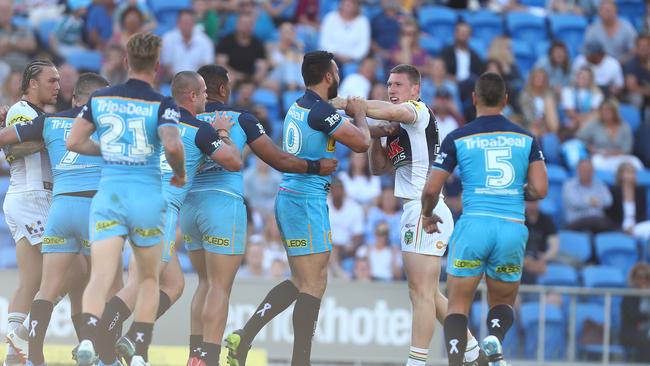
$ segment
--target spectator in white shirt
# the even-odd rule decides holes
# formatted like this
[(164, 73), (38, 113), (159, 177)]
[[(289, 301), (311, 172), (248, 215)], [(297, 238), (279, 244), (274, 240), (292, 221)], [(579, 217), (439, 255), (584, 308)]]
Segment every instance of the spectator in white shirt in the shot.
[(214, 63), (215, 57), (213, 44), (209, 37), (201, 30), (195, 28), (196, 23), (194, 11), (190, 9), (180, 10), (177, 19), (177, 27), (163, 35), (161, 54), (161, 63), (165, 68), (168, 78), (181, 71), (196, 70), (204, 65)]
[(370, 206), (376, 198), (381, 194), (381, 179), (377, 176), (372, 175), (369, 168), (368, 155), (364, 153), (351, 153), (348, 170), (340, 173), (338, 177), (342, 182), (345, 188), (346, 195), (363, 206)]
[(359, 0), (341, 0), (338, 11), (333, 11), (327, 14), (322, 21), (319, 42), (319, 48), (333, 53), (338, 61), (342, 63), (355, 62), (359, 61), (369, 53), (371, 41), (370, 22), (360, 11)]
[(357, 249), (362, 243), (363, 239), (364, 223), (364, 212), (362, 207), (349, 197), (346, 196), (345, 189), (342, 182), (338, 178), (333, 178), (331, 183), (330, 194), (328, 201), (329, 213), (332, 237), (331, 237), (333, 246), (332, 250), (330, 268), (336, 274), (342, 274), (341, 261), (344, 257), (349, 257), (353, 256)]
[(360, 250), (360, 255), (367, 257), (370, 265), (370, 272), (373, 280), (382, 281), (390, 281), (396, 279), (401, 278), (401, 264), (398, 247), (391, 247), (388, 242), (389, 232), (389, 225), (385, 222), (379, 222), (375, 228), (375, 242), (371, 245), (364, 246)]
[(372, 57), (368, 55), (361, 63), (357, 72), (349, 75), (344, 78), (339, 89), (338, 95), (343, 98), (350, 97), (359, 97), (367, 99), (372, 88), (372, 84), (375, 79), (377, 64), (376, 60)]
[(588, 67), (592, 69), (595, 79), (596, 84), (600, 87), (605, 95), (618, 95), (622, 91), (624, 84), (624, 80), (622, 68), (619, 62), (614, 58), (606, 54), (604, 48), (603, 44), (598, 41), (585, 42), (584, 51), (584, 55), (579, 55), (574, 61), (571, 73), (575, 76), (580, 69), (584, 67)]
[(603, 100), (603, 96), (601, 91), (594, 82), (593, 70), (588, 67), (584, 67), (577, 72), (572, 86), (563, 88), (562, 93), (562, 106), (568, 119), (567, 124), (567, 128), (573, 133), (581, 128), (587, 123), (593, 120), (597, 117), (599, 107)]

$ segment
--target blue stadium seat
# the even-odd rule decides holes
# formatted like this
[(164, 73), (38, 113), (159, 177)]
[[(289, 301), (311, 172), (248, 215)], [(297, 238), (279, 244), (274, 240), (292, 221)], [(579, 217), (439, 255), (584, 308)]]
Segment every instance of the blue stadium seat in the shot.
[(548, 163), (547, 167), (547, 171), (549, 182), (549, 190), (546, 198), (540, 202), (540, 210), (545, 213), (551, 215), (556, 225), (561, 226), (563, 219), (562, 209), (563, 205), (562, 198), (562, 187), (565, 180), (568, 179), (568, 172), (560, 165)]
[(504, 32), (503, 23), (503, 19), (500, 14), (485, 10), (481, 10), (474, 12), (468, 12), (463, 15), (464, 21), (472, 27), (472, 37), (480, 39), (486, 44), (489, 45), (496, 36), (501, 36)]
[(434, 57), (438, 55), (444, 46), (440, 39), (431, 36), (425, 33), (421, 35), (418, 41), (420, 46), (430, 55)]
[(560, 230), (558, 234), (560, 245), (560, 255), (566, 256), (570, 256), (584, 263), (591, 257), (592, 251), (589, 234), (582, 232), (564, 230)]
[(160, 85), (160, 91), (159, 89), (160, 94), (164, 95), (165, 96), (172, 96), (171, 85), (172, 84), (166, 83)]
[[(544, 312), (545, 318), (544, 360), (559, 360), (563, 358), (566, 352), (565, 331), (565, 323), (562, 311), (559, 307), (551, 304), (546, 304)], [(525, 336), (524, 351), (524, 355), (531, 359), (536, 359), (537, 353), (538, 334), (540, 317), (540, 305), (537, 301), (521, 304), (520, 315)]]
[(541, 145), (547, 164), (561, 164), (561, 143), (559, 138), (557, 134), (553, 133), (548, 133), (541, 137)]
[(482, 60), (486, 60), (487, 58), (488, 49), (489, 43), (487, 42), (482, 38), (471, 38), (469, 42), (469, 47), (478, 54), (478, 55)]
[(40, 22), (38, 26), (37, 34), (40, 44), (48, 48), (49, 48), (49, 35), (54, 31), (58, 24), (59, 20), (55, 19), (48, 19)]
[(253, 103), (258, 104), (264, 105), (268, 111), (270, 116), (275, 116), (279, 115), (280, 111), (280, 106), (278, 97), (274, 91), (267, 89), (259, 88), (255, 90), (252, 96)]
[(610, 186), (615, 184), (615, 173), (608, 171), (595, 170), (594, 173), (596, 178), (600, 179), (602, 182)]
[[(578, 303), (576, 307), (576, 339), (579, 340), (582, 338), (584, 329), (585, 322), (589, 320), (597, 324), (602, 326), (604, 323), (605, 314), (603, 305), (592, 303)], [(602, 359), (603, 346), (601, 340), (601, 344), (594, 344), (582, 345), (577, 342), (578, 354), (593, 354), (598, 359)], [(624, 355), (624, 350), (622, 346), (614, 344), (610, 344), (610, 355), (620, 357)], [(612, 308), (612, 311), (616, 313), (620, 313), (619, 308)]]
[(506, 26), (510, 36), (514, 39), (528, 42), (529, 45), (540, 41), (541, 40), (548, 40), (545, 18), (526, 13), (518, 12), (511, 12), (506, 14)]
[(85, 50), (81, 50), (68, 54), (65, 61), (78, 70), (81, 70), (99, 73), (101, 67), (102, 59), (102, 55), (99, 51)]
[(618, 11), (618, 15), (626, 19), (632, 23), (632, 25), (638, 27), (640, 19), (641, 20), (644, 18), (646, 10), (645, 2), (642, 0), (616, 0)]
[(536, 61), (536, 56), (533, 50), (530, 42), (517, 39), (512, 39), (512, 51), (514, 56), (516, 60), (517, 65), (522, 75), (528, 75), (533, 66)]
[(282, 97), (283, 111), (287, 111), (290, 106), (305, 93), (301, 90), (295, 90), (293, 91), (285, 91), (282, 95)]
[(553, 263), (547, 264), (547, 269), (545, 274), (538, 277), (537, 281), (539, 285), (554, 286), (579, 286), (579, 280), (578, 273), (574, 267), (568, 265)]
[(586, 18), (578, 15), (559, 14), (549, 15), (549, 25), (552, 38), (562, 41), (568, 48), (571, 59), (579, 54), (584, 41), (584, 35), (588, 23)]
[(532, 45), (532, 48), (535, 55), (537, 59), (547, 55), (550, 47), (550, 41), (540, 41)]
[(357, 72), (359, 67), (359, 63), (357, 62), (351, 61), (344, 64), (343, 65), (340, 69), (341, 76), (341, 80), (348, 76)]
[(11, 19), (12, 26), (13, 25), (17, 27), (24, 27), (31, 28), (31, 24), (29, 20), (29, 18), (22, 16), (18, 16), (14, 15)]
[(641, 123), (641, 115), (639, 109), (633, 105), (620, 103), (619, 110), (621, 118), (629, 125), (633, 133), (638, 129)]
[(161, 12), (166, 11), (177, 11), (185, 9), (192, 9), (192, 4), (191, 0), (149, 0), (148, 3), (150, 10), (156, 15)]
[(446, 44), (453, 42), (454, 36), (455, 26), (458, 20), (458, 14), (450, 8), (437, 6), (424, 6), (419, 9), (418, 16), (418, 20), (421, 30), (439, 39)]
[(17, 268), (16, 252), (14, 246), (7, 246), (0, 248), (0, 269), (13, 269)]
[(594, 265), (585, 267), (582, 271), (582, 275), (584, 286), (588, 287), (605, 288), (611, 287), (612, 288), (621, 288), (626, 287), (626, 280), (623, 272), (620, 268), (602, 265)]
[(620, 232), (608, 232), (595, 235), (595, 250), (600, 263), (606, 265), (618, 268), (622, 270), (625, 276), (639, 259), (638, 249), (636, 240), (632, 237)]
[(524, 6), (531, 7), (535, 7), (544, 8), (545, 6), (545, 0), (520, 0), (519, 3), (520, 4)]
[(326, 14), (332, 11), (334, 11), (338, 9), (340, 1), (338, 0), (328, 0), (330, 1), (319, 2), (319, 18), (322, 22), (322, 20)]

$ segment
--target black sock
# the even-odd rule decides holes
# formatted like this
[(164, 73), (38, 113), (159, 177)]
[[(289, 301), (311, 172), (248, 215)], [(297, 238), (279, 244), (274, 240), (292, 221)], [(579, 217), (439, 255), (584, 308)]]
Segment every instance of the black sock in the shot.
[(83, 314), (79, 313), (71, 316), (71, 318), (75, 332), (79, 342), (82, 340), (81, 335), (82, 319), (82, 315)]
[(204, 342), (202, 348), (204, 355), (202, 358), (207, 366), (219, 366), (219, 362), (221, 346), (219, 344)]
[(262, 328), (276, 316), (286, 309), (296, 300), (299, 291), (291, 281), (287, 280), (272, 288), (269, 292), (244, 327), (244, 338), (241, 343), (250, 344)]
[(164, 291), (160, 290), (159, 299), (159, 305), (157, 314), (156, 319), (157, 320), (171, 307), (172, 303), (170, 298)]
[(203, 340), (203, 336), (201, 335), (190, 335), (190, 339), (189, 344), (190, 350), (189, 357), (201, 357), (202, 351)]
[(28, 359), (35, 365), (39, 365), (44, 363), (43, 344), (46, 333), (51, 317), (53, 309), (53, 303), (45, 300), (34, 300), (31, 306), (29, 324), (29, 350)]
[(495, 335), (502, 343), (504, 339), (507, 332), (513, 324), (514, 319), (514, 315), (512, 307), (504, 304), (500, 304), (493, 307), (489, 310), (487, 317), (487, 324), (490, 335)]
[(467, 330), (468, 318), (464, 314), (449, 314), (444, 321), (444, 332), (448, 357), (448, 366), (462, 366), (463, 364), (464, 354), (467, 343)]
[(120, 297), (116, 296), (113, 296), (106, 305), (102, 320), (106, 320), (106, 323), (103, 325), (109, 334), (109, 338), (113, 340), (113, 344), (121, 336), (123, 323), (129, 318), (132, 312)]
[(297, 297), (296, 304), (294, 308), (293, 317), (294, 339), (293, 353), (291, 366), (301, 366), (310, 365), (311, 346), (320, 307), (321, 299), (315, 297), (305, 293), (299, 293)]
[(94, 345), (95, 343), (96, 334), (100, 319), (96, 316), (89, 313), (81, 313), (81, 321), (80, 338), (83, 340), (90, 340)]
[(148, 348), (151, 342), (152, 338), (153, 329), (154, 323), (134, 322), (131, 327), (126, 336), (135, 344), (136, 351), (135, 355), (142, 356), (146, 363), (148, 360)]

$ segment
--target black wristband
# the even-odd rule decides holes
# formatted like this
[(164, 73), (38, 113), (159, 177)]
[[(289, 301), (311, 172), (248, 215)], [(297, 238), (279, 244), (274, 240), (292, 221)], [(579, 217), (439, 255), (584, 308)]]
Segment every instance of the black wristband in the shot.
[(320, 170), (320, 161), (316, 160), (306, 160), (308, 165), (307, 164), (307, 169), (306, 173), (309, 174), (319, 174)]

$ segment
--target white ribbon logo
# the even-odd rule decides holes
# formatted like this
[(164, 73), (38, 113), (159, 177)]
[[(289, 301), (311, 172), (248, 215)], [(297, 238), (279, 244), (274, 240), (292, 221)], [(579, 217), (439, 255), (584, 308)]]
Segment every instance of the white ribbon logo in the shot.
[(31, 326), (29, 334), (29, 337), (36, 337), (36, 328), (38, 325), (38, 320), (32, 320), (31, 322)]
[(271, 309), (272, 305), (269, 303), (265, 303), (262, 309), (255, 313), (260, 315), (260, 317), (264, 317), (267, 310)]
[(491, 322), (491, 327), (494, 328), (500, 328), (500, 320), (498, 319), (492, 319)]
[(97, 326), (98, 319), (94, 317), (90, 317), (92, 318), (89, 318), (88, 325)]
[(140, 332), (136, 332), (136, 342), (144, 343), (144, 333)]
[(459, 354), (459, 349), (458, 351), (457, 345), (459, 342), (459, 340), (457, 339), (453, 339), (449, 341), (450, 348), (449, 353), (450, 354)]

